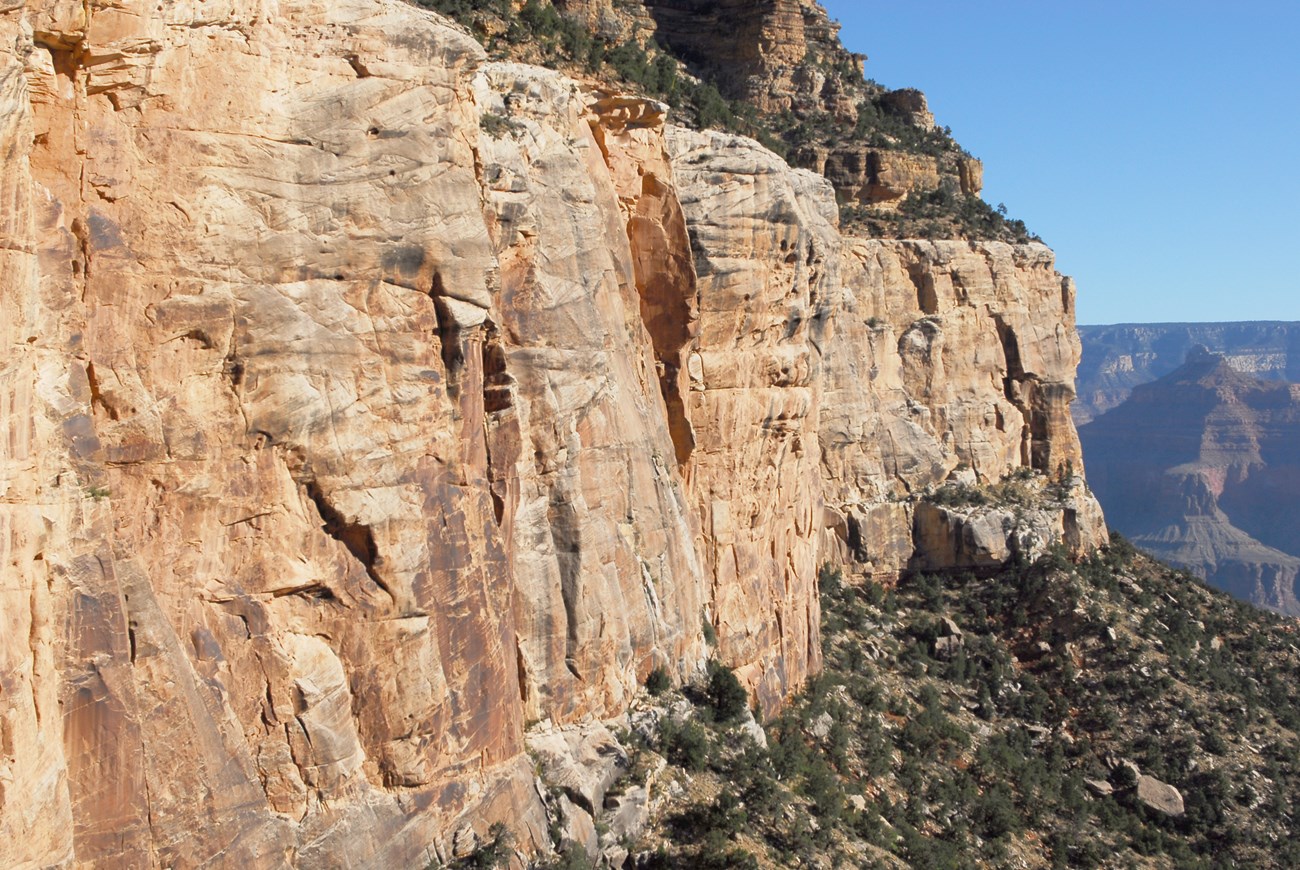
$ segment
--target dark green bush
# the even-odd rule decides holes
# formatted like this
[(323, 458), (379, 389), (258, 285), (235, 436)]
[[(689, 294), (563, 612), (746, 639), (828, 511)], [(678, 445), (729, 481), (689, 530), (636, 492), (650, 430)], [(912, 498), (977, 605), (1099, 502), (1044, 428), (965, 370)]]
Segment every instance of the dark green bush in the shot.
[(707, 697), (715, 721), (721, 723), (729, 722), (741, 717), (748, 708), (748, 694), (732, 671), (715, 661), (710, 661), (708, 672)]
[(666, 717), (660, 725), (660, 747), (665, 757), (672, 763), (691, 771), (699, 771), (705, 768), (709, 759), (710, 749), (708, 737), (705, 731), (698, 723), (691, 721), (680, 721)]
[(661, 694), (671, 687), (671, 679), (666, 669), (662, 666), (658, 666), (649, 673), (645, 682), (645, 687), (650, 694), (656, 696)]

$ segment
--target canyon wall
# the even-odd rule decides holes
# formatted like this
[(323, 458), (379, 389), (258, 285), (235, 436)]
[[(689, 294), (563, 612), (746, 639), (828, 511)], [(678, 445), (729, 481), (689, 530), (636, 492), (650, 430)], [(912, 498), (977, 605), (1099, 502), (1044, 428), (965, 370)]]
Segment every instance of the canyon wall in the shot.
[(1078, 327), (1084, 350), (1078, 372), (1078, 399), (1072, 409), (1077, 426), (1081, 426), (1122, 403), (1137, 385), (1163, 378), (1182, 366), (1188, 352), (1199, 345), (1223, 356), (1234, 369), (1264, 379), (1300, 382), (1300, 323), (1259, 321), (1255, 322), (1092, 325)]
[(1215, 586), (1244, 600), (1290, 615), (1300, 615), (1300, 513), (1295, 509), (1300, 501), (1300, 385), (1256, 378), (1237, 370), (1227, 357), (1199, 347), (1190, 352), (1184, 364), (1159, 380), (1136, 386), (1126, 401), (1081, 428), (1094, 486), (1112, 524), (1141, 547), (1162, 558), (1189, 568)]
[[(593, 95), (557, 72), (487, 60), (476, 41), (434, 14), (397, 2), (41, 3), (0, 6), (0, 305), (0, 527), (0, 864), (7, 866), (421, 866), (457, 848), (455, 832), (509, 819), (525, 849), (547, 848), (547, 820), (523, 741), (534, 722), (562, 725), (621, 715), (652, 668), (689, 680), (713, 655), (735, 670), (767, 713), (819, 668), (817, 566), (838, 558), (890, 578), (925, 556), (917, 497), (956, 475), (980, 485), (1023, 467), (1058, 476), (1080, 465), (1072, 423), (1073, 290), (1044, 247), (958, 242), (878, 242), (841, 237), (832, 185), (740, 137), (674, 128), (654, 101)], [(1105, 538), (1081, 491), (1049, 521), (1079, 553)]]

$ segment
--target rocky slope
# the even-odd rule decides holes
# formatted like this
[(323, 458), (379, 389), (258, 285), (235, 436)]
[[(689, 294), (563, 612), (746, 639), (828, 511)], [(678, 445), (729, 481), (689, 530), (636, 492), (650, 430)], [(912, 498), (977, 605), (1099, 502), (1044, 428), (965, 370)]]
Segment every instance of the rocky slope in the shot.
[[(0, 864), (7, 866), (414, 866), (469, 849), (493, 820), (509, 820), (526, 852), (549, 849), (546, 811), (525, 736), (620, 714), (654, 668), (686, 681), (716, 655), (769, 713), (819, 668), (817, 565), (844, 556), (858, 572), (890, 577), (911, 564), (986, 564), (1039, 551), (1058, 536), (1079, 554), (1105, 539), (1099, 513), (1077, 478), (1080, 452), (1068, 412), (1077, 353), (1071, 287), (1042, 245), (854, 240), (841, 235), (832, 184), (739, 137), (673, 127), (657, 102), (599, 92), (551, 70), (486, 59), (483, 47), (443, 17), (396, 1), (85, 5), (43, 0), (0, 8), (0, 300), (6, 313), (0, 345), (0, 564)], [(925, 511), (921, 496), (949, 480), (985, 486), (1022, 468), (1062, 479), (1061, 495), (1012, 510), (968, 506)]]
[(1079, 430), (1088, 456), (1090, 479), (1112, 525), (1158, 556), (1191, 568), (1214, 585), (1248, 601), (1292, 615), (1300, 615), (1297, 580), (1300, 575), (1300, 521), (1294, 508), (1300, 499), (1300, 386), (1254, 378), (1237, 370), (1225, 357), (1200, 348), (1192, 351), (1183, 366), (1160, 380), (1134, 388), (1128, 400)]
[[(823, 573), (823, 647), (826, 667), (762, 733), (744, 719), (729, 718), (715, 695), (689, 692), (690, 704), (666, 692), (629, 716), (626, 747), (633, 760), (605, 819), (644, 868), (840, 866), (869, 868), (1210, 868), (1215, 867), (1292, 868), (1300, 864), (1293, 799), (1300, 782), (1300, 661), (1295, 622), (1236, 602), (1184, 573), (1146, 558), (1117, 538), (1105, 553), (1073, 566), (1051, 556), (989, 577), (915, 575), (890, 590), (871, 583), (837, 586), (833, 569)], [(647, 793), (641, 782), (652, 784), (648, 826), (628, 829), (621, 809)]]
[(1078, 397), (1073, 406), (1074, 420), (1081, 426), (1123, 402), (1135, 386), (1161, 378), (1181, 366), (1189, 350), (1200, 344), (1221, 355), (1238, 371), (1263, 379), (1300, 382), (1300, 324), (1285, 322), (1242, 322), (1234, 323), (1160, 324), (1128, 324), (1078, 327), (1083, 347), (1077, 382)]

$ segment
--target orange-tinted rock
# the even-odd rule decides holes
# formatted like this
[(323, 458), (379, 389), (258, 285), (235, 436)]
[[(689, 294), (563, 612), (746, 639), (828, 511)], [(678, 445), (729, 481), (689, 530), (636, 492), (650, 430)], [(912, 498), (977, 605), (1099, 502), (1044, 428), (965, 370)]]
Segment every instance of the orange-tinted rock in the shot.
[(480, 46), (433, 14), (399, 2), (99, 6), (46, 2), (0, 11), (0, 304), (0, 565), (0, 865), (415, 866), (466, 847), (495, 820), (510, 820), (526, 849), (546, 847), (546, 825), (524, 749), (525, 723), (618, 717), (655, 666), (686, 680), (704, 668), (704, 619), (718, 630), (718, 651), (770, 711), (819, 667), (817, 565), (852, 550), (850, 528), (868, 529), (875, 562), (891, 566), (910, 555), (914, 507), (898, 497), (941, 480), (962, 461), (984, 480), (1026, 463), (1047, 470), (1078, 455), (1068, 417), (1072, 290), (1054, 274), (1046, 248), (845, 241), (836, 230), (835, 196), (826, 179), (791, 168), (749, 140), (666, 127), (659, 104), (584, 91), (562, 75), (516, 64), (486, 64)]

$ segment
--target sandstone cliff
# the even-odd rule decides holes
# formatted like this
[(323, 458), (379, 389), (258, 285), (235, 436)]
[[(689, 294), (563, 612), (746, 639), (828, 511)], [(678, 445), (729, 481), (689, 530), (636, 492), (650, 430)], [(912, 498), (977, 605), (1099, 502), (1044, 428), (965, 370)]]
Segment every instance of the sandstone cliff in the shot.
[[(923, 94), (913, 89), (891, 91), (863, 79), (865, 57), (845, 51), (838, 38), (839, 27), (814, 0), (768, 0), (756, 3), (745, 0), (642, 0), (660, 39), (688, 62), (689, 66), (717, 82), (725, 95), (756, 107), (790, 145), (795, 162), (829, 177), (843, 200), (893, 208), (911, 194), (936, 190), (946, 180), (968, 195), (977, 196), (982, 186), (982, 165), (937, 131)], [(924, 154), (915, 146), (925, 143)]]
[(1284, 322), (1239, 322), (1231, 323), (1158, 324), (1128, 324), (1079, 327), (1083, 351), (1078, 373), (1078, 398), (1072, 408), (1076, 424), (1081, 426), (1122, 403), (1137, 385), (1156, 380), (1173, 372), (1182, 365), (1189, 350), (1199, 345), (1224, 356), (1233, 369), (1264, 379), (1300, 382), (1300, 324)]
[[(1073, 289), (1041, 245), (860, 241), (841, 237), (832, 185), (740, 137), (674, 128), (656, 103), (592, 93), (556, 72), (487, 60), (479, 44), (439, 16), (395, 1), (72, 4), (50, 0), (0, 8), (0, 300), (3, 304), (0, 467), (0, 864), (7, 866), (420, 866), (458, 847), (452, 833), (507, 818), (528, 850), (548, 848), (547, 819), (524, 746), (527, 726), (542, 719), (560, 725), (621, 715), (653, 667), (687, 680), (716, 654), (770, 711), (819, 666), (817, 565), (841, 556), (881, 575), (946, 558), (916, 550), (931, 534), (915, 519), (917, 495), (957, 474), (984, 484), (1022, 466), (1053, 474), (1080, 463), (1068, 411), (1074, 362)], [(1105, 536), (1097, 517), (1062, 504), (1045, 508), (1047, 538), (1073, 515), (1093, 517), (1069, 542), (1080, 552)]]
[(1300, 615), (1297, 582), (1300, 577), (1300, 516), (1295, 509), (1300, 491), (1300, 386), (1257, 379), (1236, 370), (1225, 357), (1202, 348), (1191, 351), (1184, 365), (1160, 380), (1135, 387), (1127, 401), (1080, 429), (1094, 486), (1112, 524), (1139, 545), (1162, 558), (1187, 566), (1214, 585), (1247, 601), (1292, 615)]

